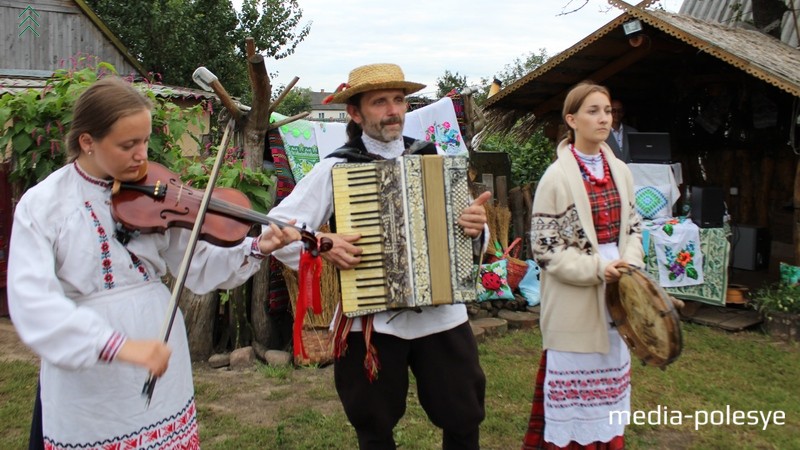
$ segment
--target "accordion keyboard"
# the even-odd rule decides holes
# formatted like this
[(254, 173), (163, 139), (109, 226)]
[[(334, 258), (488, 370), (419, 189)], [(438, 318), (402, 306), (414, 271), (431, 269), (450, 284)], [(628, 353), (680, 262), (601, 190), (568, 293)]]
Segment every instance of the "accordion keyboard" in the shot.
[(366, 165), (343, 169), (333, 169), (334, 202), (337, 206), (335, 211), (337, 234), (360, 234), (361, 238), (357, 244), (362, 250), (361, 261), (354, 269), (340, 272), (340, 281), (344, 310), (384, 309), (389, 300), (386, 285), (386, 274), (379, 203), (381, 198), (377, 182), (378, 172), (375, 165)]

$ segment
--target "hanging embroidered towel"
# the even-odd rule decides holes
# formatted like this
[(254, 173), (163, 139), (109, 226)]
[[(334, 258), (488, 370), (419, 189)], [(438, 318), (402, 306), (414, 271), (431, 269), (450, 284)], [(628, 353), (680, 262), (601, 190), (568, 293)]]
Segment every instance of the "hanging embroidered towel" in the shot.
[(700, 245), (700, 230), (698, 226), (689, 220), (681, 221), (673, 219), (661, 225), (653, 225), (649, 227), (650, 235), (654, 245), (659, 273), (659, 284), (663, 287), (675, 287), (699, 285), (704, 283), (703, 274), (703, 257)]
[[(320, 159), (319, 158), (315, 132), (311, 122), (306, 120), (298, 120), (282, 126), (279, 130), (284, 143), (284, 147), (294, 179), (298, 182), (307, 174)], [(273, 113), (271, 117), (271, 121), (277, 121), (285, 119), (287, 117), (277, 113)]]
[(347, 140), (346, 123), (342, 122), (324, 122), (310, 121), (313, 125), (319, 158), (320, 160), (326, 157), (335, 150), (341, 147)]
[(462, 136), (455, 112), (452, 99), (448, 97), (444, 97), (436, 102), (406, 114), (406, 121), (404, 129), (404, 135), (434, 143), (439, 154), (451, 156), (467, 155), (468, 151)]

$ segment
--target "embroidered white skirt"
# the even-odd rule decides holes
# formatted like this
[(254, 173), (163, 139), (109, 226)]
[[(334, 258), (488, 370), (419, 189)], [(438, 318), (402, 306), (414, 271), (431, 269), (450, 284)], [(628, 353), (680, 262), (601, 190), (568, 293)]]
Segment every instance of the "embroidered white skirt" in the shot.
[[(76, 370), (61, 368), (43, 361), (40, 374), (45, 449), (157, 448), (162, 449), (186, 449), (199, 448), (198, 434), (190, 360), (183, 318), (178, 311), (169, 340), (172, 353), (168, 369), (157, 381), (150, 406), (146, 407), (141, 391), (149, 372), (144, 368), (120, 362), (100, 364), (89, 369)], [(82, 305), (92, 308), (116, 329), (133, 339), (159, 339), (171, 292), (159, 281), (123, 288), (115, 288), (77, 301)]]

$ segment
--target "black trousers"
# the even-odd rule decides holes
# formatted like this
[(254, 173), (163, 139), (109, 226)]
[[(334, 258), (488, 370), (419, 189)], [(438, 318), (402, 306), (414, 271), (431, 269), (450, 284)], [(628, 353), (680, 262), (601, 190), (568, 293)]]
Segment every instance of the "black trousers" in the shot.
[(356, 430), (360, 450), (394, 450), (396, 446), (391, 432), (405, 412), (409, 381), (409, 367), (416, 378), (419, 401), (432, 423), (443, 430), (443, 450), (479, 450), (479, 426), (484, 417), (485, 376), (479, 364), (477, 345), (469, 323), (465, 323), (453, 329), (416, 339), (408, 340), (385, 334), (373, 333), (372, 342), (377, 349), (380, 368), (377, 379), (370, 383), (364, 371), (365, 346), (362, 332), (349, 333), (347, 353), (334, 363), (335, 385), (347, 417)]

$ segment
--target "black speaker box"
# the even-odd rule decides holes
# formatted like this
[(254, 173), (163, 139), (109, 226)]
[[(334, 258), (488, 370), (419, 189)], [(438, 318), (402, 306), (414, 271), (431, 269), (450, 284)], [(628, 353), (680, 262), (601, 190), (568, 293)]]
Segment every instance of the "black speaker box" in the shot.
[(767, 229), (744, 225), (733, 225), (731, 231), (731, 238), (733, 258), (731, 264), (734, 268), (748, 270), (756, 270), (766, 268), (769, 266), (771, 242)]
[(692, 186), (691, 191), (691, 217), (694, 223), (703, 228), (719, 228), (723, 226), (724, 204), (724, 196), (722, 187), (704, 187)]

